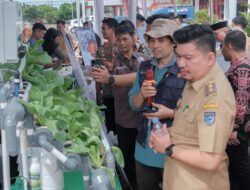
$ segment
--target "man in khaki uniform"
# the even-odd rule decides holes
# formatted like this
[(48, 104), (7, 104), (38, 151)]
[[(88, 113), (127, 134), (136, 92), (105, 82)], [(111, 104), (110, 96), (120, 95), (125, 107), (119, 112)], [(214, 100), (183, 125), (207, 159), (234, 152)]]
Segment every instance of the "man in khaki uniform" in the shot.
[(229, 190), (229, 185), (227, 164), (228, 160), (225, 151), (228, 139), (233, 127), (235, 112), (235, 101), (233, 92), (231, 87), (223, 72), (216, 63), (215, 46), (215, 37), (210, 27), (203, 25), (190, 25), (179, 30), (174, 33), (174, 39), (177, 44), (176, 52), (177, 62), (180, 69), (180, 75), (188, 81), (185, 86), (182, 99), (179, 101), (172, 127), (169, 132), (165, 126), (163, 130), (164, 135), (158, 136), (152, 131), (150, 141), (150, 146), (158, 151), (167, 154), (164, 170), (164, 190)]

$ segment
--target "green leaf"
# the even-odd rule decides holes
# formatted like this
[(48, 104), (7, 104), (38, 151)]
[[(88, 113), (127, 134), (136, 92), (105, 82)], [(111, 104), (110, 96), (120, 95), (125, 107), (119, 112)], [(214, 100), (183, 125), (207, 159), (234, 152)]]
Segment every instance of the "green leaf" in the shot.
[(90, 125), (93, 130), (95, 130), (95, 131), (97, 134), (98, 135), (100, 134), (100, 130), (101, 124), (99, 117), (96, 112), (95, 108), (93, 107), (90, 111)]
[(41, 91), (40, 88), (36, 87), (37, 86), (32, 86), (31, 91), (30, 89), (30, 94), (29, 94), (32, 101), (37, 100), (39, 101), (40, 100), (45, 96), (46, 96), (50, 93), (47, 91)]
[(92, 145), (91, 147), (90, 145), (89, 154), (90, 158), (92, 161), (93, 167), (98, 168), (102, 166), (102, 162), (101, 160), (99, 147)]
[(125, 163), (124, 165), (124, 159), (123, 155), (121, 151), (118, 147), (114, 146), (113, 147), (112, 145), (111, 150), (114, 155), (116, 160), (121, 167), (124, 167)]
[(53, 106), (53, 96), (45, 96), (43, 100), (44, 104), (42, 105), (44, 106), (51, 109)]
[(37, 112), (34, 105), (34, 102), (27, 102), (21, 99), (18, 101), (23, 105), (24, 105), (28, 112), (34, 115), (38, 113)]
[(11, 64), (1, 64), (0, 62), (0, 72), (3, 77), (3, 81), (7, 81), (11, 79), (12, 78), (14, 78), (16, 71), (17, 71), (20, 64), (19, 63), (13, 64), (15, 63)]
[(64, 90), (68, 90), (72, 85), (74, 83), (75, 79), (71, 77), (65, 77), (64, 80), (64, 87), (63, 85)]
[(90, 136), (86, 143), (87, 146), (95, 145), (98, 146), (102, 143), (101, 142), (99, 138), (97, 136), (93, 135), (94, 136)]
[(66, 152), (69, 152), (79, 154), (83, 154), (85, 155), (89, 153), (89, 148), (87, 148), (83, 142), (79, 139), (77, 139), (77, 141), (73, 143), (72, 144), (70, 147), (65, 148)]
[(58, 132), (57, 127), (57, 120), (47, 120), (45, 123), (45, 124), (48, 128), (51, 133), (52, 131), (53, 136), (54, 135)]
[(54, 110), (58, 113), (61, 114), (66, 115), (70, 115), (70, 113), (68, 109), (66, 109), (68, 108), (60, 105), (55, 105), (53, 109)]
[(42, 45), (44, 42), (44, 40), (42, 39), (38, 39), (40, 40), (37, 40), (33, 48), (31, 49), (31, 53), (38, 52), (40, 52), (39, 49)]
[(57, 140), (62, 143), (64, 143), (67, 139), (67, 133), (64, 131), (60, 131), (56, 132), (55, 136), (56, 140)]

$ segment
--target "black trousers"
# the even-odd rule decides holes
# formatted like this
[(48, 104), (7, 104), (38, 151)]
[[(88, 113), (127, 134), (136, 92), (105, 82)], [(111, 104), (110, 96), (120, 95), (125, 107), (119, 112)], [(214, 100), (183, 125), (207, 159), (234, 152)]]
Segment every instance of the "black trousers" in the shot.
[(229, 172), (230, 186), (230, 190), (250, 190), (250, 144), (248, 139), (248, 142), (242, 142), (238, 145), (236, 146), (232, 145), (228, 145), (226, 152), (227, 152), (229, 159)]
[(147, 166), (137, 161), (136, 162), (136, 172), (137, 178), (138, 190), (161, 190), (160, 184), (162, 184), (163, 178), (163, 169), (160, 168)]
[[(122, 152), (123, 153), (125, 165), (124, 170), (127, 177), (131, 186), (132, 186), (133, 190), (136, 190), (137, 188), (136, 179), (135, 160), (134, 156), (135, 150), (135, 144), (137, 133), (137, 129), (135, 128), (126, 128), (119, 125), (116, 125), (116, 128), (118, 140), (118, 145)], [(122, 188), (125, 189), (127, 188)]]
[(107, 128), (108, 132), (111, 131), (113, 131), (115, 135), (116, 133), (115, 117), (114, 104), (114, 99), (113, 97), (107, 98), (106, 97), (103, 99), (103, 103), (106, 107), (105, 112), (105, 124)]

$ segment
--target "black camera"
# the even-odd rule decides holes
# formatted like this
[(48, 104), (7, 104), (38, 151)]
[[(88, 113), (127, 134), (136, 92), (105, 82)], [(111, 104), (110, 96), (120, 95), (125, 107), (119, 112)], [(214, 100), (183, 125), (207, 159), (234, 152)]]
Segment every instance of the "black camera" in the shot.
[(91, 65), (92, 67), (101, 68), (102, 63), (101, 60), (102, 59), (97, 58), (96, 59), (92, 59), (91, 61)]

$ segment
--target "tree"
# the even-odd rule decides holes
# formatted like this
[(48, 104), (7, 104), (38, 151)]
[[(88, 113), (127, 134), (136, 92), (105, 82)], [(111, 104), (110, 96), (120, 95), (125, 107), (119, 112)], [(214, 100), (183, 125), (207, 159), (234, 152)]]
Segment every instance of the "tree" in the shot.
[[(249, 24), (250, 23), (250, 15), (246, 12), (240, 14), (245, 17), (248, 21), (248, 22)], [(247, 28), (246, 26), (245, 31), (249, 37), (250, 35), (250, 27), (248, 23)]]
[(58, 18), (58, 10), (57, 8), (45, 5), (34, 6), (24, 5), (23, 8), (23, 14), (24, 20), (26, 20), (33, 23), (34, 22), (39, 19), (45, 19), (47, 23), (55, 23)]
[(39, 5), (41, 6), (37, 6), (38, 13), (38, 17), (41, 18), (45, 19), (47, 23), (55, 23), (58, 18), (58, 10), (57, 8), (46, 5)]
[(33, 22), (37, 19), (38, 15), (37, 17), (38, 14), (36, 6), (24, 5), (23, 8), (23, 16), (25, 21)]
[(58, 14), (60, 19), (68, 20), (72, 18), (72, 4), (68, 3), (63, 3), (65, 4), (60, 5), (59, 10), (59, 14)]

